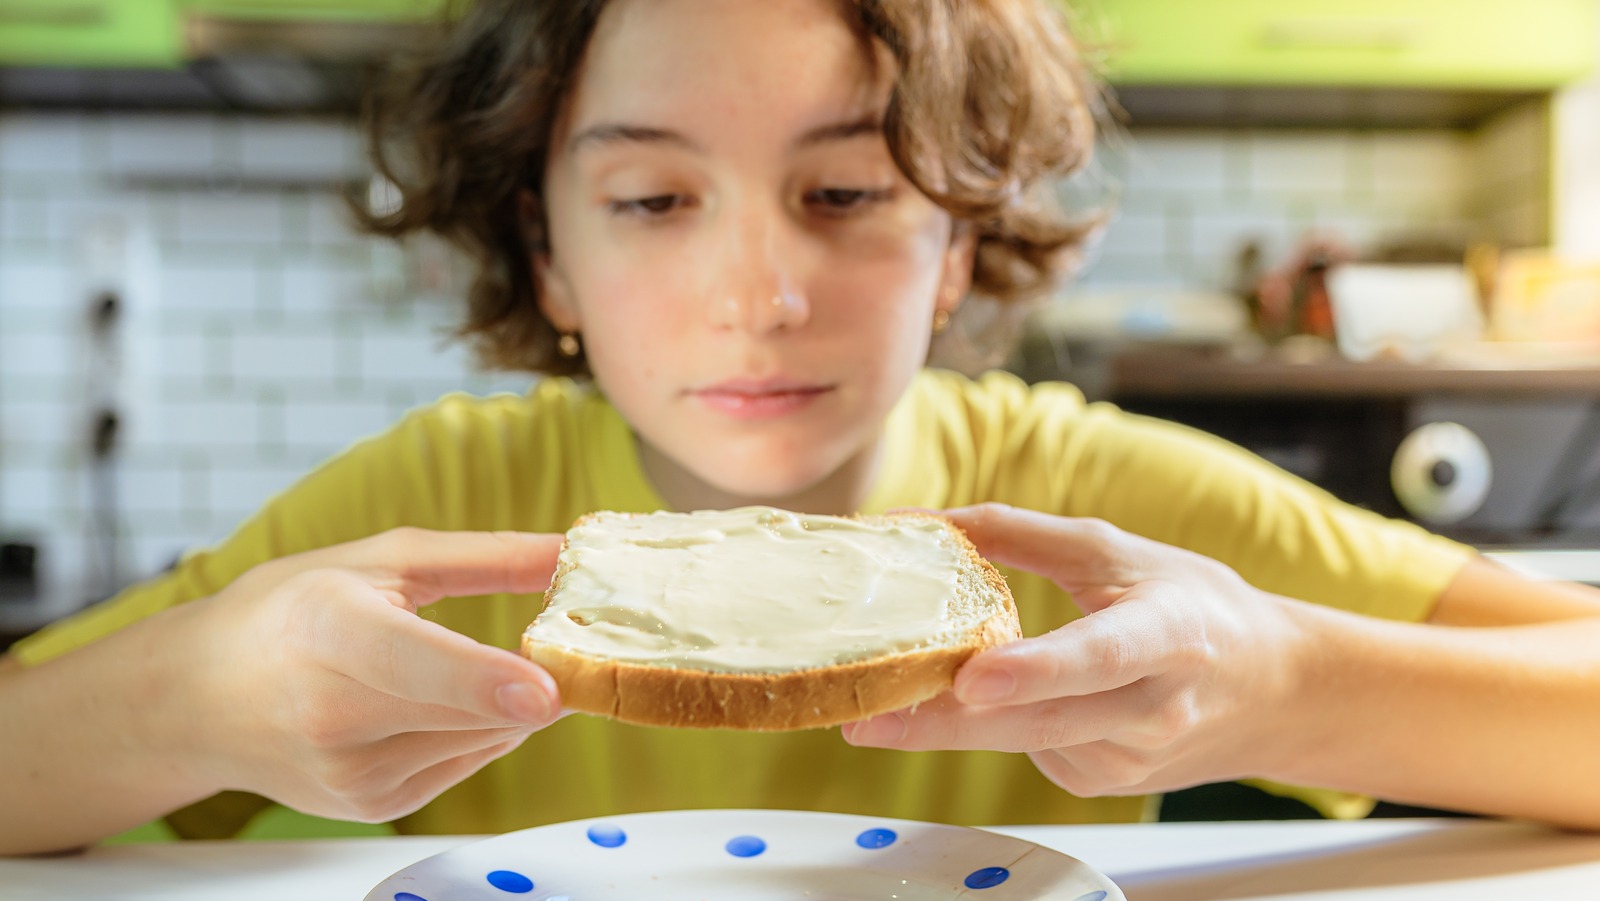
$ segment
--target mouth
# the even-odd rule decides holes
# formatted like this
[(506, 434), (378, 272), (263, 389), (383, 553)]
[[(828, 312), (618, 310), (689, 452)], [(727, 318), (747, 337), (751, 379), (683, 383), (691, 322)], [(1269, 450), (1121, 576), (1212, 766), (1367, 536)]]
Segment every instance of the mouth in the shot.
[(774, 418), (792, 414), (808, 407), (818, 399), (835, 390), (834, 386), (786, 379), (735, 379), (691, 390), (690, 395), (714, 411), (739, 419)]

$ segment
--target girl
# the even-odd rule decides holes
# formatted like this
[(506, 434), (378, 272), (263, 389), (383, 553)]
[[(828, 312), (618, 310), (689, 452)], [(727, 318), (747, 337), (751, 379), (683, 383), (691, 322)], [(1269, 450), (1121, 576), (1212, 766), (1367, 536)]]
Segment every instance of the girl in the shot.
[[(494, 832), (578, 817), (665, 807), (785, 806), (972, 823), (1132, 820), (1150, 814), (1149, 792), (1247, 774), (1596, 826), (1600, 607), (1583, 588), (1527, 584), (1422, 531), (1350, 508), (1217, 440), (1085, 403), (1071, 388), (920, 371), (931, 341), (969, 291), (1007, 301), (1038, 293), (1066, 263), (1081, 236), (1040, 201), (1050, 181), (1084, 162), (1091, 142), (1092, 91), (1072, 47), (1042, 0), (479, 0), (433, 58), (375, 113), (379, 166), (401, 186), (404, 204), (372, 226), (393, 235), (429, 228), (457, 240), (480, 264), (465, 329), (493, 364), (593, 376), (545, 379), (527, 397), (447, 398), (333, 460), (269, 504), (216, 549), (18, 646), (0, 687), (4, 754), (18, 776), (0, 790), (0, 847), (13, 853), (74, 847), (165, 813), (184, 835), (229, 835), (270, 799), (310, 812), (433, 832)], [(1008, 565), (1029, 640), (975, 658), (940, 702), (833, 731), (769, 735), (646, 730), (560, 712), (550, 677), (509, 650), (536, 610), (563, 528), (589, 510), (694, 509), (760, 502), (817, 512), (982, 505), (955, 513), (985, 553)], [(1539, 767), (1507, 767), (1538, 748)]]

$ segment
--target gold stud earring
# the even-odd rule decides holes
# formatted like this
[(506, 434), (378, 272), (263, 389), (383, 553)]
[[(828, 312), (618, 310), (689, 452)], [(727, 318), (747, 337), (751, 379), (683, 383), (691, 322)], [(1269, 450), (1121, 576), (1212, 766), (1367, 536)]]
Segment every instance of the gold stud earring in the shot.
[(581, 346), (577, 334), (572, 332), (563, 332), (558, 339), (557, 348), (560, 355), (568, 359), (575, 358), (580, 354)]
[(949, 312), (943, 309), (939, 309), (934, 312), (932, 327), (932, 333), (937, 336), (947, 330), (951, 317)]

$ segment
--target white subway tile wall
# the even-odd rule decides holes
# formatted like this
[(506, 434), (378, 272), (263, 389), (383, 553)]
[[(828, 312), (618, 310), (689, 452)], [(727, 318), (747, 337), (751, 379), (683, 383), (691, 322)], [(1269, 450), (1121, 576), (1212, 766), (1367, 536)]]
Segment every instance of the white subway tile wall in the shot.
[(1492, 233), (1503, 236), (1507, 243), (1518, 245), (1542, 245), (1550, 240), (1552, 200), (1550, 189), (1554, 155), (1550, 107), (1541, 103), (1528, 103), (1505, 113), (1474, 135), (1474, 166), (1468, 188), (1469, 212), (1483, 221)]
[[(477, 373), (465, 346), (443, 341), (458, 312), (460, 283), (440, 279), (439, 251), (424, 245), (407, 254), (353, 233), (334, 185), (364, 178), (358, 131), (345, 121), (178, 115), (0, 114), (0, 537), (31, 536), (43, 544), (47, 579), (67, 605), (97, 566), (90, 538), (99, 508), (89, 441), (97, 397), (114, 401), (126, 427), (119, 455), (116, 499), (124, 578), (146, 578), (184, 551), (221, 538), (263, 502), (332, 454), (448, 391), (526, 390), (531, 378)], [(1548, 177), (1538, 154), (1540, 113), (1521, 112), (1477, 136), (1451, 132), (1135, 130), (1126, 147), (1107, 147), (1106, 169), (1120, 176), (1119, 210), (1081, 283), (1227, 286), (1239, 244), (1257, 239), (1273, 261), (1307, 228), (1330, 228), (1362, 244), (1412, 232), (1475, 233), (1494, 221), (1538, 237), (1540, 210), (1517, 210), (1518, 190)], [(91, 298), (109, 281), (123, 291), (121, 369), (108, 370), (89, 333)], [(86, 235), (108, 235), (124, 257), (90, 261)], [(1491, 191), (1481, 169), (1490, 158), (1498, 172)]]
[[(157, 177), (186, 178), (211, 173), (218, 165), (218, 128), (208, 119), (190, 116), (152, 115), (119, 122), (115, 127), (106, 129), (106, 169), (111, 174), (147, 179)], [(86, 123), (97, 127), (101, 123)]]
[(1501, 114), (1476, 131), (1412, 130), (1137, 129), (1101, 149), (1101, 167), (1121, 184), (1118, 210), (1082, 277), (1062, 293), (1066, 295), (1122, 286), (1187, 286), (1222, 289), (1232, 286), (1237, 253), (1248, 241), (1259, 244), (1269, 265), (1283, 260), (1300, 238), (1311, 231), (1332, 234), (1364, 251), (1397, 239), (1494, 240), (1526, 246), (1548, 240), (1549, 143), (1544, 103), (1532, 101)]
[[(1551, 217), (1555, 224), (1554, 243), (1558, 251), (1571, 259), (1600, 260), (1600, 70), (1583, 82), (1558, 93), (1553, 110), (1553, 142), (1555, 146), (1552, 199), (1554, 206)], [(0, 230), (6, 227), (0, 217)]]
[[(458, 286), (432, 283), (394, 298), (396, 256), (353, 230), (336, 188), (365, 178), (358, 129), (337, 119), (244, 119), (211, 115), (0, 114), (0, 538), (38, 541), (53, 613), (83, 603), (103, 562), (93, 535), (106, 504), (91, 448), (92, 420), (102, 398), (115, 405), (124, 426), (115, 464), (114, 506), (121, 536), (119, 569), (124, 580), (145, 578), (170, 565), (179, 554), (223, 537), (273, 495), (352, 442), (384, 429), (411, 408), (449, 391), (526, 391), (531, 377), (477, 373), (465, 348), (441, 340), (457, 314)], [(122, 300), (114, 359), (93, 339), (90, 311), (97, 293), (116, 287)]]

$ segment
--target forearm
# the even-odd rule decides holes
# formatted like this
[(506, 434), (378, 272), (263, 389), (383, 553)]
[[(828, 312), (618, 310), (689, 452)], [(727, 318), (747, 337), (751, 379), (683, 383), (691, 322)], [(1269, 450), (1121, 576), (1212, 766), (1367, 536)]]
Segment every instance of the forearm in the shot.
[(1293, 613), (1314, 637), (1290, 718), (1300, 738), (1272, 776), (1369, 794), (1397, 801), (1542, 820), (1568, 826), (1600, 830), (1600, 618), (1496, 628), (1457, 628), (1388, 622), (1297, 604)]
[[(0, 677), (0, 756), (6, 763), (7, 778), (0, 780), (0, 854), (23, 854), (65, 850), (93, 843), (211, 794), (215, 789), (202, 783), (184, 750), (194, 725), (182, 711), (189, 678), (181, 655), (172, 652), (172, 624), (149, 621), (136, 624), (89, 647), (33, 668), (22, 668), (9, 661)], [(180, 618), (177, 610), (155, 619)]]

